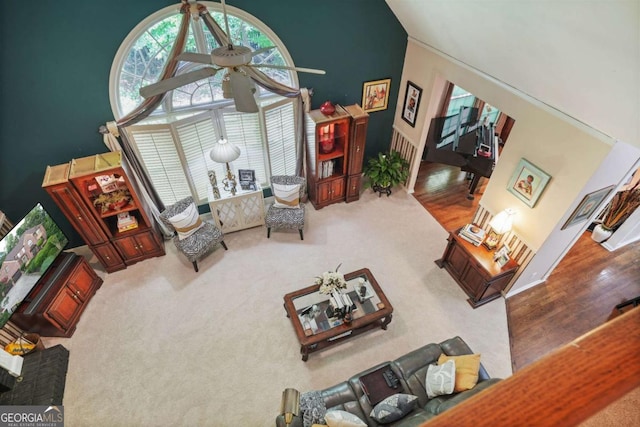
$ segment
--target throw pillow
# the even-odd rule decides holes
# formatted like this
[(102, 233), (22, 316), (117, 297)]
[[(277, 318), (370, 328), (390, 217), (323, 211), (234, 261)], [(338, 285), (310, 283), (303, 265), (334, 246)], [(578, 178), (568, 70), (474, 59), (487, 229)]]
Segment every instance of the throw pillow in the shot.
[(317, 424), (323, 421), (326, 410), (324, 399), (319, 391), (310, 391), (301, 394), (300, 397), (300, 405), (299, 405), (303, 420), (303, 427), (310, 427), (314, 424)]
[(192, 202), (184, 211), (169, 218), (169, 220), (177, 232), (180, 240), (184, 240), (190, 236), (203, 226), (204, 224), (200, 218), (196, 206)]
[(300, 201), (299, 199), (300, 185), (298, 184), (275, 184), (275, 182), (272, 186), (272, 190), (275, 198), (274, 206), (280, 208), (289, 208), (296, 209), (300, 207), (299, 205)]
[(450, 360), (454, 360), (456, 369), (456, 374), (454, 391), (458, 392), (471, 389), (477, 384), (480, 364), (480, 354), (476, 354), (455, 356), (449, 356), (442, 354), (438, 360), (438, 365), (442, 364)]
[(358, 417), (357, 416), (346, 411), (338, 410), (329, 410), (325, 415), (325, 421), (329, 427), (367, 427), (367, 424)]
[(397, 393), (386, 398), (375, 406), (369, 415), (380, 424), (387, 424), (399, 420), (412, 411), (416, 406), (419, 397), (408, 394)]
[(454, 360), (450, 360), (440, 365), (436, 365), (432, 364), (428, 366), (425, 383), (427, 394), (430, 399), (440, 395), (447, 395), (453, 393), (456, 377), (456, 366)]

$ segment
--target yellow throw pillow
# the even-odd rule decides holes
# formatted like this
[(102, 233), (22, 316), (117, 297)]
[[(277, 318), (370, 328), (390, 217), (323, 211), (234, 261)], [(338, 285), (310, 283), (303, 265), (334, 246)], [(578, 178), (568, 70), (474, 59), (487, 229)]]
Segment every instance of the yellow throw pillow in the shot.
[(465, 355), (457, 356), (448, 356), (443, 353), (438, 360), (438, 365), (443, 364), (449, 360), (454, 360), (456, 374), (454, 390), (455, 392), (459, 392), (473, 388), (477, 384), (480, 364), (480, 354)]

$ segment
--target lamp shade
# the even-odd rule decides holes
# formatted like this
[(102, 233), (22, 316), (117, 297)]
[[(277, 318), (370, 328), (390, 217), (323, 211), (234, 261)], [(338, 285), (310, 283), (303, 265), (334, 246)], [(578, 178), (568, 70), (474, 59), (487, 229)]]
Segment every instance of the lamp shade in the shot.
[(214, 146), (209, 152), (210, 158), (214, 161), (218, 163), (227, 163), (237, 159), (240, 155), (240, 148), (229, 142), (225, 139), (221, 138)]
[(499, 213), (494, 217), (493, 217), (489, 223), (491, 227), (497, 234), (501, 235), (506, 233), (510, 231), (512, 227), (513, 221), (513, 216), (515, 215), (515, 211), (509, 208), (507, 208)]

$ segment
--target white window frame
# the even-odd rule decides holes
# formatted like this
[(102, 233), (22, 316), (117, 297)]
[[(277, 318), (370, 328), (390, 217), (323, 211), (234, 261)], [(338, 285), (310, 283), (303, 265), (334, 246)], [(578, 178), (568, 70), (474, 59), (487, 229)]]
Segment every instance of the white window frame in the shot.
[[(140, 157), (164, 203), (171, 204), (183, 197), (192, 195), (199, 205), (207, 203), (207, 195), (204, 189), (211, 187), (205, 171), (215, 170), (220, 190), (225, 173), (225, 167), (210, 160), (207, 148), (222, 135), (227, 137), (223, 116), (235, 111), (232, 100), (216, 101), (210, 104), (172, 110), (171, 97), (167, 96), (163, 104), (163, 111), (127, 129), (127, 133), (137, 153)], [(295, 128), (298, 100), (285, 98), (272, 94), (265, 94), (257, 99), (260, 109), (258, 113), (248, 114), (246, 119), (258, 124), (247, 130), (262, 138), (264, 173), (259, 174), (259, 180), (263, 187), (268, 185), (272, 165), (281, 165), (281, 158), (271, 158), (279, 153), (271, 144), (288, 154), (289, 167), (285, 173), (295, 173), (291, 168), (291, 151), (295, 163)], [(120, 107), (119, 83), (122, 69), (130, 51), (140, 36), (159, 22), (179, 12), (179, 5), (166, 7), (154, 13), (139, 23), (124, 40), (116, 54), (112, 65), (109, 84), (111, 107), (116, 118), (123, 117), (127, 112), (123, 112)], [(181, 141), (179, 128), (202, 120), (211, 122), (203, 127), (213, 127), (213, 131), (209, 130), (209, 139), (213, 134), (213, 139), (201, 143), (202, 158), (195, 159), (192, 152), (186, 154), (185, 147)], [(255, 17), (237, 8), (227, 5), (227, 13), (241, 19), (258, 29), (273, 42), (287, 65), (294, 66), (290, 55), (282, 42), (273, 31)], [(267, 123), (267, 118), (279, 113), (278, 109), (288, 112), (284, 115), (292, 121), (285, 124), (290, 136), (284, 137), (284, 132)], [(164, 134), (162, 152), (153, 157), (144, 151), (153, 148), (144, 141), (157, 137)], [(203, 0), (210, 13), (222, 12), (221, 4)], [(232, 164), (232, 170), (250, 168), (243, 160), (243, 151), (241, 147), (241, 157)], [(292, 71), (289, 76), (295, 87), (299, 86), (296, 72)], [(196, 31), (194, 35), (199, 50), (204, 44)], [(177, 176), (176, 165), (181, 167), (182, 176)], [(165, 177), (157, 170), (162, 166)], [(170, 139), (174, 147), (167, 147)], [(196, 150), (192, 142), (186, 144)], [(282, 169), (278, 169), (273, 173), (283, 173)], [(189, 165), (190, 158), (193, 164)]]

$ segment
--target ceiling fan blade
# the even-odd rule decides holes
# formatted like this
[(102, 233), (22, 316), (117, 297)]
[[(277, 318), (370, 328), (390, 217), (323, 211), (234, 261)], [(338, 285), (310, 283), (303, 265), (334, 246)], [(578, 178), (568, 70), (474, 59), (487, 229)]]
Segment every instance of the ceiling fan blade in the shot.
[(267, 52), (271, 50), (277, 48), (274, 46), (268, 46), (270, 47), (266, 47), (253, 51), (252, 56), (255, 56), (265, 52)]
[(142, 97), (145, 98), (165, 93), (169, 91), (194, 82), (215, 75), (219, 69), (207, 67), (173, 77), (168, 79), (162, 80), (156, 83), (140, 88), (139, 92)]
[(230, 74), (230, 83), (236, 108), (236, 110), (240, 112), (253, 113), (258, 112), (258, 107), (254, 97), (254, 88), (250, 78), (241, 72), (231, 71)]
[(211, 55), (207, 54), (203, 54), (190, 52), (184, 52), (178, 55), (176, 59), (180, 61), (184, 61), (211, 65), (213, 64), (212, 60)]
[(297, 67), (293, 67), (276, 65), (262, 64), (250, 64), (250, 66), (255, 67), (262, 67), (267, 68), (282, 69), (293, 70), (303, 72), (323, 75), (327, 73), (325, 72), (327, 71), (316, 69)]

